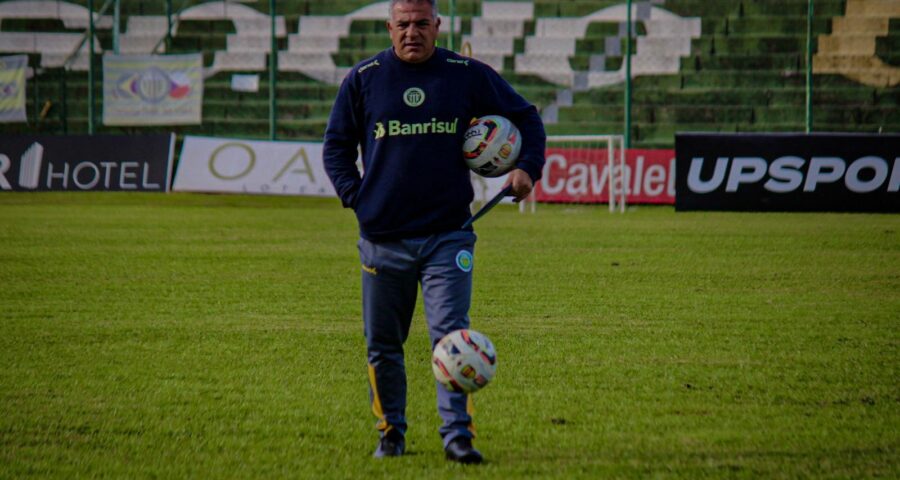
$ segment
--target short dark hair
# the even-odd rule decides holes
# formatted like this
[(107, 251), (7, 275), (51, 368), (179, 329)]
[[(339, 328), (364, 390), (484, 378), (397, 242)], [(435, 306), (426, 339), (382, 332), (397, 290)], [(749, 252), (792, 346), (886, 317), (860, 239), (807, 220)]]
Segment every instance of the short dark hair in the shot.
[(393, 18), (392, 17), (393, 11), (394, 6), (399, 3), (428, 3), (432, 8), (434, 18), (438, 18), (438, 5), (436, 0), (391, 0), (389, 6), (389, 19)]

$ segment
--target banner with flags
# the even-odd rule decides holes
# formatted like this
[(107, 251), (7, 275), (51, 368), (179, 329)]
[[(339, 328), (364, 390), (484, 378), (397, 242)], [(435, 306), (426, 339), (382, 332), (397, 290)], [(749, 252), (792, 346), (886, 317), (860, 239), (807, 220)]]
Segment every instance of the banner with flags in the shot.
[(103, 58), (104, 88), (103, 121), (105, 125), (124, 126), (190, 124), (201, 124), (203, 88), (203, 68), (202, 53), (179, 55), (125, 55), (105, 54)]
[(4, 123), (21, 122), (26, 122), (26, 70), (28, 63), (27, 55), (10, 56), (0, 57), (0, 122)]

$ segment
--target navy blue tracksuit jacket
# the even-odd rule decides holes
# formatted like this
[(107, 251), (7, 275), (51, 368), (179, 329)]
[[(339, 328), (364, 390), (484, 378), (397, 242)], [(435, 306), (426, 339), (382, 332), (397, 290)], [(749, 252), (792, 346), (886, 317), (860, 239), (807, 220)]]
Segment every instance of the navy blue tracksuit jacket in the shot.
[[(362, 238), (375, 242), (408, 238), (456, 230), (470, 217), (469, 205), (474, 198), (469, 173), (461, 152), (464, 132), (473, 118), (494, 114), (509, 118), (519, 129), (524, 143), (516, 166), (528, 173), (535, 183), (540, 177), (544, 162), (545, 134), (537, 109), (517, 93), (488, 65), (440, 48), (426, 61), (419, 64), (403, 63), (389, 48), (355, 66), (344, 80), (335, 102), (325, 134), (324, 157), (325, 168), (344, 206), (355, 209)], [(362, 179), (355, 164), (359, 145), (365, 174)]]

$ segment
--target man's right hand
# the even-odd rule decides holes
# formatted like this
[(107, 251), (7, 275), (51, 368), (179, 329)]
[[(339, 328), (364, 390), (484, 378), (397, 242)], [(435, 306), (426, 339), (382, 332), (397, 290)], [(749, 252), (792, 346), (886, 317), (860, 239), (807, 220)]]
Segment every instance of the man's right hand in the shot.
[(533, 189), (533, 183), (528, 173), (523, 170), (516, 168), (509, 173), (505, 186), (511, 186), (511, 193), (514, 197), (514, 202), (519, 202), (527, 198)]

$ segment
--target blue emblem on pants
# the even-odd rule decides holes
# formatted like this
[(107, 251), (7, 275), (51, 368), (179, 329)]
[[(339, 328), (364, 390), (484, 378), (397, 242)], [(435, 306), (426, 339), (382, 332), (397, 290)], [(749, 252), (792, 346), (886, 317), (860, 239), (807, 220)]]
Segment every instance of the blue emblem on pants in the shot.
[(470, 251), (462, 250), (457, 253), (456, 258), (456, 264), (462, 271), (467, 272), (471, 272), (473, 267), (473, 257)]

